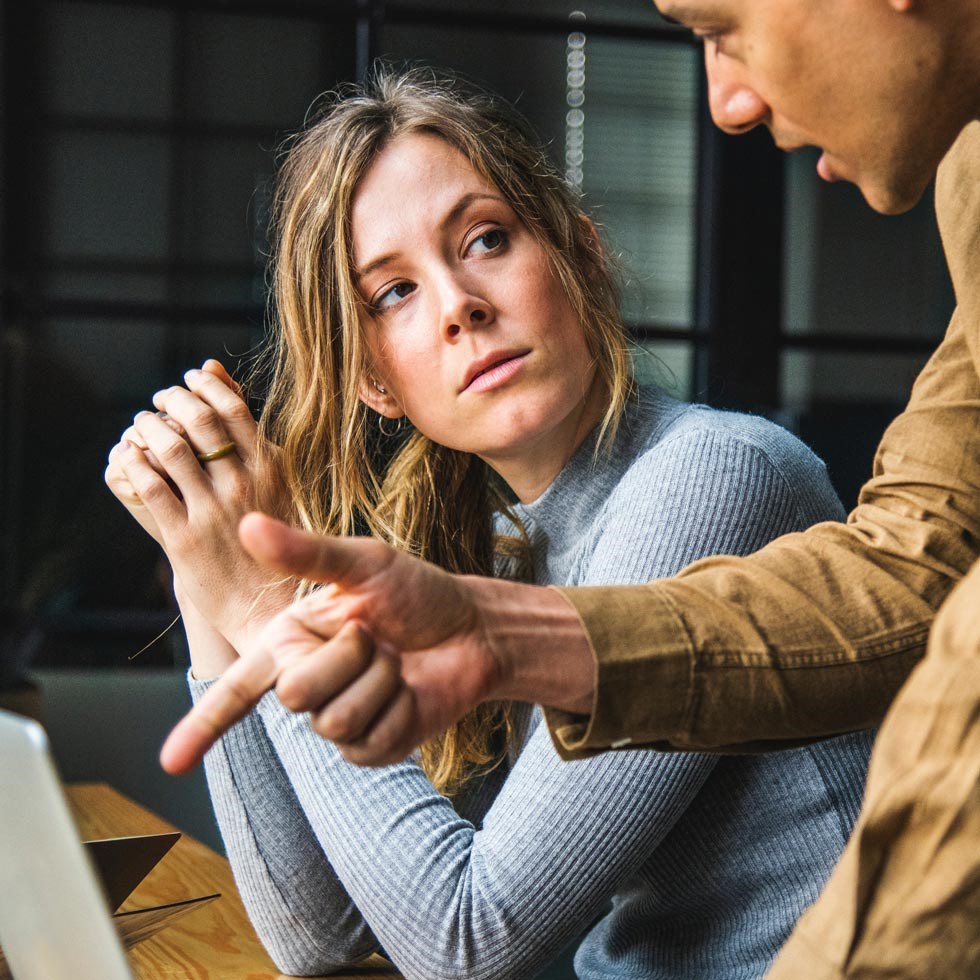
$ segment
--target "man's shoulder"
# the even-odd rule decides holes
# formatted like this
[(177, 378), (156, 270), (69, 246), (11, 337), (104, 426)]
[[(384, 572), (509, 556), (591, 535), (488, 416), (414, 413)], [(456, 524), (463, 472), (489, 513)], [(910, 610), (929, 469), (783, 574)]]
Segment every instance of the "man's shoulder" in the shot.
[(948, 210), (952, 214), (956, 213), (956, 208), (961, 206), (965, 200), (974, 200), (980, 207), (980, 121), (973, 121), (965, 127), (942, 161), (937, 175), (936, 196), (937, 208), (941, 214)]
[[(966, 126), (943, 160), (938, 171), (936, 186), (936, 209), (947, 253), (953, 250), (959, 251), (975, 243), (976, 228), (980, 222), (980, 121), (975, 121)], [(970, 229), (974, 230), (968, 241), (963, 241), (963, 237)]]
[(942, 164), (943, 168), (950, 164), (963, 164), (971, 167), (975, 172), (980, 170), (980, 159), (978, 159), (977, 152), (980, 148), (980, 120), (974, 120), (965, 126), (948, 152)]
[(967, 324), (974, 330), (980, 316), (980, 121), (974, 121), (965, 128), (941, 164), (936, 183), (936, 213), (958, 306), (962, 306)]

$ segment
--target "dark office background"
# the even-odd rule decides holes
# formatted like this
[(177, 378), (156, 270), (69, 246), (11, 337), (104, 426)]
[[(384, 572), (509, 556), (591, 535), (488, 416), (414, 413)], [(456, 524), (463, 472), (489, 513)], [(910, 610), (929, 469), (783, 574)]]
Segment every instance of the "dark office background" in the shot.
[[(374, 55), (446, 66), (481, 80), (517, 103), (549, 141), (631, 272), (625, 309), (643, 351), (637, 368), (687, 397), (773, 414), (821, 450), (846, 501), (852, 502), (878, 436), (943, 327), (951, 302), (929, 203), (900, 219), (882, 219), (863, 207), (853, 187), (820, 185), (808, 153), (784, 161), (763, 132), (737, 141), (714, 132), (703, 116), (699, 49), (686, 33), (664, 26), (646, 0), (515, 2), (290, 0), (286, 2), (10, 2), (3, 4), (2, 405), (2, 559), (0, 583), (5, 622), (33, 621), (36, 664), (120, 666), (172, 619), (167, 578), (154, 547), (106, 491), (100, 479), (108, 449), (151, 394), (212, 354), (235, 366), (262, 342), (266, 211), (277, 145), (299, 126), (317, 94), (363, 74)], [(182, 657), (179, 633), (142, 653), (133, 668), (168, 665)]]
[[(705, 114), (700, 50), (689, 35), (660, 21), (648, 0), (176, 0), (4, 1), (2, 7), (2, 145), (0, 365), (0, 596), (4, 663), (22, 655), (40, 670), (64, 765), (75, 775), (88, 775), (98, 752), (72, 747), (73, 735), (106, 703), (129, 732), (151, 717), (164, 728), (182, 704), (185, 655), (178, 628), (132, 661), (128, 660), (174, 618), (168, 580), (156, 549), (103, 487), (107, 451), (150, 395), (211, 355), (237, 366), (262, 342), (266, 211), (278, 143), (299, 126), (317, 94), (363, 75), (374, 56), (440, 65), (476, 78), (514, 101), (541, 131), (631, 272), (625, 310), (637, 341), (637, 371), (685, 397), (767, 413), (799, 432), (824, 456), (846, 504), (853, 503), (882, 429), (901, 407), (917, 371), (940, 337), (953, 303), (929, 201), (899, 219), (874, 216), (851, 187), (821, 184), (809, 152), (783, 158), (763, 133), (733, 141), (712, 129)], [(136, 796), (151, 781), (141, 760), (119, 777)], [(157, 804), (172, 791), (157, 785), (142, 794)]]

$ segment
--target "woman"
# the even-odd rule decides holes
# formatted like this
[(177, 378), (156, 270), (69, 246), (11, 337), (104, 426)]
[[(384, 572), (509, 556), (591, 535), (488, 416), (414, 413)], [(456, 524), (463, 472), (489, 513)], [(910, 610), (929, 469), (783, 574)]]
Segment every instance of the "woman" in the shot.
[[(230, 379), (213, 363), (153, 399), (167, 419), (143, 412), (111, 455), (107, 482), (169, 553), (190, 643), (194, 697), (235, 658), (252, 631), (287, 600), (294, 583), (267, 581), (234, 540), (238, 516), (269, 499), (307, 528), (332, 533), (369, 532), (453, 570), (528, 574), (543, 583), (637, 582), (672, 574), (704, 554), (752, 552), (774, 536), (844, 515), (818, 460), (788, 434), (763, 420), (691, 406), (631, 383), (612, 275), (593, 226), (524, 128), (494, 102), (417, 74), (381, 74), (368, 90), (336, 99), (296, 142), (284, 163), (276, 209), (276, 368), (259, 438)], [(295, 973), (326, 973), (382, 949), (407, 977), (532, 977), (584, 929), (575, 965), (579, 977), (760, 978), (801, 912), (817, 895), (849, 833), (859, 805), (870, 735), (849, 736), (781, 754), (733, 759), (627, 751), (569, 765), (559, 760), (537, 711), (523, 705), (490, 705), (404, 763), (377, 770), (357, 769), (270, 695), (207, 756), (207, 775), (224, 840), (251, 917), (280, 970)]]

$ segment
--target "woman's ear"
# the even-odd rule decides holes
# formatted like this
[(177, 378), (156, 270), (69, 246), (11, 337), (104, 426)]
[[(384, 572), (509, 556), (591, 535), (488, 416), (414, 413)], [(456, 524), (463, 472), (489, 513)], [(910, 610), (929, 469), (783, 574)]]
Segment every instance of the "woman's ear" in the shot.
[(577, 217), (583, 228), (588, 245), (591, 268), (584, 271), (589, 275), (604, 262), (604, 248), (599, 232), (591, 218), (583, 213)]
[(385, 386), (375, 378), (365, 375), (361, 380), (359, 387), (359, 396), (365, 404), (379, 414), (393, 419), (403, 417), (404, 413), (397, 401)]

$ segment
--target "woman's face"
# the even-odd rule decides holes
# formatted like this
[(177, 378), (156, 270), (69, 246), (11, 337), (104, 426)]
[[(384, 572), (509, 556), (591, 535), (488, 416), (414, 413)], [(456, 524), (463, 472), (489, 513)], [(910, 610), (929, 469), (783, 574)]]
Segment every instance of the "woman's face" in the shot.
[(543, 491), (606, 410), (580, 322), (569, 303), (546, 254), (494, 185), (477, 174), (464, 156), (440, 138), (425, 133), (396, 137), (376, 158), (361, 181), (352, 204), (354, 283), (364, 305), (362, 322), (373, 367), (362, 387), (364, 401), (390, 418), (404, 415), (432, 441), (481, 456), (527, 501)]

